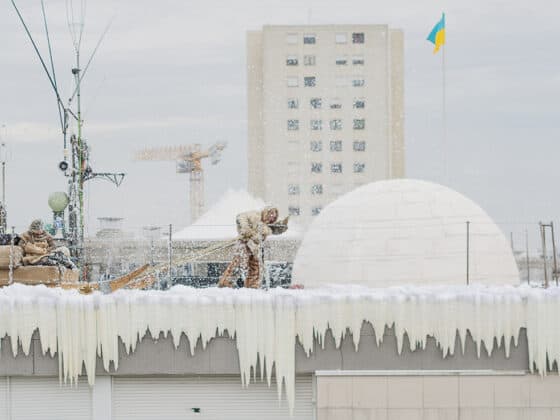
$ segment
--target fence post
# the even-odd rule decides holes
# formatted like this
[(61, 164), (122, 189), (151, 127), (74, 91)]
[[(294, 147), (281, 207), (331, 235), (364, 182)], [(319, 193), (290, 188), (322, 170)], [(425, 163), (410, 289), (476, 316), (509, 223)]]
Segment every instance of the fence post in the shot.
[(540, 231), (541, 235), (542, 247), (543, 256), (544, 278), (544, 283), (545, 281), (544, 287), (548, 289), (548, 279), (547, 264), (546, 257), (547, 253), (546, 248), (545, 227), (542, 222), (539, 222)]
[(172, 276), (171, 272), (172, 262), (172, 224), (169, 224), (168, 248), (168, 282), (167, 280), (168, 287), (171, 287), (172, 283)]
[(558, 274), (559, 276), (557, 262), (556, 247), (555, 243), (554, 226), (552, 220), (550, 223), (551, 234), (552, 240), (553, 260), (553, 279), (554, 279), (557, 286), (558, 286)]
[(466, 224), (466, 284), (469, 285), (469, 278), (470, 272), (469, 274), (470, 264), (470, 221), (467, 221)]
[(10, 247), (9, 268), (9, 284), (10, 286), (13, 282), (13, 272), (14, 266), (13, 268), (14, 262), (14, 245), (15, 227), (13, 226), (12, 225), (11, 230)]

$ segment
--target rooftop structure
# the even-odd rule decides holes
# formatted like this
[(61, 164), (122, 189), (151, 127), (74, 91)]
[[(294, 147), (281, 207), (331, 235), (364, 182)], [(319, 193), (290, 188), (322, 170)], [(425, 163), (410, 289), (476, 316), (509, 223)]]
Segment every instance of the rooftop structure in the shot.
[(378, 287), (401, 285), (436, 285), (489, 284), (518, 285), (520, 280), (518, 268), (510, 245), (499, 228), (479, 206), (461, 194), (441, 185), (423, 181), (403, 179), (374, 182), (348, 193), (329, 205), (315, 220), (308, 230), (298, 251), (294, 264), (293, 281), (309, 287), (317, 287), (332, 283), (347, 283)]

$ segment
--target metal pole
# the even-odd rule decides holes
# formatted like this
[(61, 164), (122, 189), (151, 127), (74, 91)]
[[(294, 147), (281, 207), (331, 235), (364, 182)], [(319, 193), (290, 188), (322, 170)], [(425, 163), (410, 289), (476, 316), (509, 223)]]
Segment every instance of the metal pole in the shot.
[(168, 287), (171, 287), (172, 283), (171, 284), (172, 279), (171, 275), (172, 257), (172, 224), (169, 224), (169, 228), (168, 247)]
[(543, 256), (544, 278), (544, 287), (548, 289), (548, 275), (547, 270), (546, 253), (547, 255), (546, 249), (545, 230), (545, 226), (541, 223), (543, 222), (539, 222), (540, 231), (541, 235), (542, 248)]
[(466, 284), (469, 285), (469, 268), (470, 260), (469, 262), (470, 256), (470, 221), (467, 221), (466, 224)]
[(14, 246), (15, 228), (13, 225), (11, 228), (10, 248), (9, 269), (9, 284), (10, 286), (13, 282), (13, 272), (14, 266), (13, 268), (14, 258)]
[(551, 234), (552, 240), (553, 260), (553, 277), (557, 286), (558, 286), (558, 274), (559, 276), (557, 262), (556, 247), (555, 243), (554, 226), (552, 220), (550, 223)]
[(529, 251), (528, 232), (526, 228), (525, 232), (525, 236), (526, 254), (527, 276), (527, 283), (530, 284), (530, 262)]

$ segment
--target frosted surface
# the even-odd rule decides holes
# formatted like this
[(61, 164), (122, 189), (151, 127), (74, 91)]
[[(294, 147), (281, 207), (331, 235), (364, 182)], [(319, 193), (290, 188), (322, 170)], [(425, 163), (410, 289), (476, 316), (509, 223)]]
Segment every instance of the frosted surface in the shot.
[(350, 283), (378, 287), (412, 284), (420, 285), (441, 284), (466, 284), (466, 222), (470, 220), (470, 282), (485, 284), (519, 284), (519, 275), (516, 263), (508, 242), (499, 228), (478, 205), (457, 192), (437, 184), (415, 180), (389, 180), (367, 184), (341, 197), (326, 207), (314, 221), (305, 235), (294, 262), (293, 282), (303, 284), (307, 287), (320, 287), (326, 284)]
[[(527, 328), (530, 371), (534, 366), (542, 373), (546, 373), (547, 357), (550, 364), (560, 360), (560, 288), (540, 289), (523, 286), (463, 286), (399, 287), (375, 289), (358, 286), (346, 286), (307, 290), (273, 289), (267, 292), (262, 290), (200, 289), (178, 286), (166, 291), (118, 291), (109, 295), (81, 295), (77, 292), (16, 284), (0, 289), (0, 337), (11, 336), (12, 353), (16, 354), (19, 341), (25, 354), (29, 354), (32, 333), (39, 330), (43, 352), (59, 353), (60, 376), (67, 382), (76, 382), (84, 362), (90, 385), (95, 379), (96, 354), (101, 355), (105, 370), (113, 360), (118, 370), (118, 340), (119, 336), (129, 352), (134, 351), (139, 340), (149, 331), (156, 337), (162, 332), (171, 335), (176, 347), (183, 332), (188, 337), (192, 352), (199, 336), (205, 346), (209, 340), (227, 330), (231, 336), (235, 335), (243, 385), (251, 381), (250, 372), (260, 358), (260, 365), (266, 367), (266, 380), (271, 383), (272, 363), (276, 363), (276, 381), (285, 381), (288, 404), (294, 406), (295, 344), (297, 336), (309, 356), (315, 337), (323, 344), (326, 331), (330, 328), (338, 346), (345, 335), (354, 332), (353, 339), (356, 349), (359, 345), (360, 331), (363, 321), (370, 321), (376, 331), (383, 331), (385, 326), (394, 325), (399, 354), (405, 342), (402, 337), (407, 333), (412, 347), (419, 343), (424, 348), (428, 335), (435, 338), (444, 354), (465, 351), (455, 347), (457, 331), (463, 348), (468, 330), (477, 345), (477, 353), (494, 351), (495, 337), (498, 343), (504, 340), (508, 357), (511, 345), (517, 343), (520, 328)], [(383, 335), (378, 333), (377, 340), (381, 342)]]

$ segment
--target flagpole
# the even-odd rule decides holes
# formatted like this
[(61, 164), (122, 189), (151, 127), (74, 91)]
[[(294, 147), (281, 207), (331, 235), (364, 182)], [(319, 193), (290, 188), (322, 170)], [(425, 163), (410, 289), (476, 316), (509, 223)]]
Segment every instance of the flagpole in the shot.
[(443, 165), (443, 179), (444, 183), (448, 183), (448, 164), (447, 160), (448, 156), (447, 143), (447, 134), (446, 111), (446, 84), (445, 61), (445, 48), (446, 50), (445, 43), (440, 47), (442, 48), (441, 55), (442, 59), (441, 63), (442, 67), (442, 143)]

